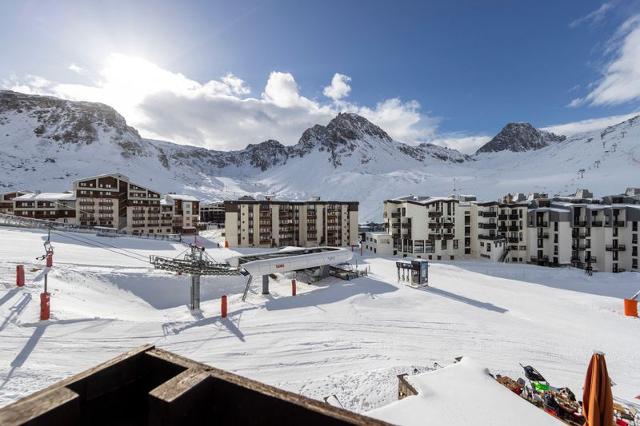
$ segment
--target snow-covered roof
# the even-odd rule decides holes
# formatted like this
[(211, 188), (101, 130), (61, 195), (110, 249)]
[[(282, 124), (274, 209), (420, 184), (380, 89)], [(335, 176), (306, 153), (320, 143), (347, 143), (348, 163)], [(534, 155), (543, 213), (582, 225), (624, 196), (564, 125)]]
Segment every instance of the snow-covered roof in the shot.
[(412, 386), (417, 390), (418, 395), (405, 397), (386, 406), (369, 411), (366, 415), (395, 424), (410, 425), (425, 425), (434, 424), (461, 425), (476, 424), (480, 425), (511, 426), (516, 422), (519, 426), (538, 425), (557, 425), (562, 423), (517, 395), (499, 383), (489, 374), (488, 370), (472, 359), (465, 357), (460, 362), (434, 371), (407, 377)]
[(168, 194), (165, 196), (175, 200), (188, 201), (196, 202), (199, 201), (196, 197), (188, 195), (182, 194)]
[(102, 178), (111, 176), (116, 177), (121, 180), (127, 181), (131, 180), (128, 177), (119, 173), (103, 173), (105, 174), (93, 175), (95, 176), (90, 176), (75, 180), (74, 182), (86, 181), (87, 180)]
[(437, 201), (460, 201), (456, 198), (452, 197), (443, 197), (421, 196), (409, 195), (405, 196), (393, 198), (389, 201), (408, 201), (416, 203), (425, 204), (431, 203)]
[(72, 200), (76, 200), (75, 194), (71, 192), (66, 192), (62, 193), (33, 193), (25, 194), (21, 196), (14, 198), (14, 200), (19, 201), (53, 201)]

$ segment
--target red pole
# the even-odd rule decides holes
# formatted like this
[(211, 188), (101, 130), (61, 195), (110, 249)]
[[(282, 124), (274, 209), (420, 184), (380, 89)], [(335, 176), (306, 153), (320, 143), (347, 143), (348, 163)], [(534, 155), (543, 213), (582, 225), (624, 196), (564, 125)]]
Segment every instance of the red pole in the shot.
[(53, 253), (49, 252), (46, 256), (46, 267), (52, 267), (53, 263)]
[(227, 296), (225, 295), (224, 294), (221, 298), (221, 316), (222, 318), (226, 318), (227, 316)]
[(19, 287), (23, 287), (25, 283), (25, 279), (24, 266), (22, 265), (17, 265), (16, 268), (16, 285)]
[(296, 296), (297, 291), (296, 286), (296, 280), (295, 278), (291, 280), (291, 286), (292, 296)]
[(49, 320), (50, 316), (50, 294), (46, 292), (44, 292), (40, 294), (40, 300), (41, 304), (40, 309), (40, 320)]

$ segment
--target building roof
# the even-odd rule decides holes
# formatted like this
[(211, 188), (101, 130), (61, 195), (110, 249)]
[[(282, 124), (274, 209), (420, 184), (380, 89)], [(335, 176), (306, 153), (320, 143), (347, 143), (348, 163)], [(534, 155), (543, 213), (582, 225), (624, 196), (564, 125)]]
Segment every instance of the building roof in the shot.
[(461, 201), (454, 197), (443, 197), (423, 196), (410, 195), (406, 196), (398, 197), (387, 200), (386, 201), (397, 203), (402, 202), (410, 202), (410, 203), (426, 205), (438, 201), (453, 201), (457, 202)]
[(196, 202), (200, 201), (196, 197), (188, 195), (182, 194), (175, 194), (171, 193), (173, 194), (166, 194), (166, 196), (164, 197), (170, 198), (176, 200), (187, 201)]
[(366, 413), (366, 415), (395, 424), (412, 425), (437, 424), (458, 425), (474, 424), (502, 426), (511, 426), (516, 423), (522, 426), (535, 425), (561, 425), (561, 422), (514, 393), (496, 381), (490, 374), (488, 370), (470, 358), (464, 357), (460, 362), (437, 370), (406, 377), (418, 393)]
[(90, 176), (75, 180), (74, 182), (80, 182), (82, 181), (94, 179), (106, 177), (115, 177), (121, 180), (127, 181), (131, 180), (128, 177), (119, 173), (104, 173), (106, 174), (101, 174), (93, 176)]
[(14, 200), (19, 201), (61, 201), (65, 200), (72, 201), (76, 199), (75, 194), (71, 192), (64, 192), (62, 193), (30, 193), (22, 195), (18, 197), (14, 198)]

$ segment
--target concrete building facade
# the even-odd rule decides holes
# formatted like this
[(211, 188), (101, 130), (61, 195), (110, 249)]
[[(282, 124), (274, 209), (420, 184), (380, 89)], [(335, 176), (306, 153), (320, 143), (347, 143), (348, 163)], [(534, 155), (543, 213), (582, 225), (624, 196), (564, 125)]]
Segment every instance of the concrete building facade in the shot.
[(283, 201), (270, 199), (260, 200), (243, 199), (245, 200), (224, 201), (225, 211), (225, 238), (230, 247), (271, 247), (294, 246), (304, 247), (319, 246), (349, 246), (358, 244), (358, 202), (353, 202), (312, 200), (308, 201)]
[[(622, 272), (639, 270), (638, 251), (638, 231), (640, 219), (640, 189), (630, 188), (623, 194), (595, 199), (588, 190), (578, 190), (574, 196), (549, 198), (546, 194), (530, 194), (528, 198), (522, 194), (508, 195), (500, 201), (479, 202), (470, 196), (444, 197), (429, 197), (409, 196), (384, 201), (383, 217), (388, 235), (392, 242), (392, 255), (410, 256), (435, 260), (454, 260), (460, 258), (483, 258), (491, 261), (529, 263), (550, 266), (572, 266), (592, 271)], [(387, 240), (369, 232), (364, 243), (367, 250), (376, 253), (385, 251), (384, 245)]]

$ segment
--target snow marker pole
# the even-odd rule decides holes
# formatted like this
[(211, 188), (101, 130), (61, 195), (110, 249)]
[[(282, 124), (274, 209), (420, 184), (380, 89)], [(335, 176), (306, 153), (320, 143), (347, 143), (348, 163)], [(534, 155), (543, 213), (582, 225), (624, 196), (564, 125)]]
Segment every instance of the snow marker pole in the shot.
[(221, 298), (221, 316), (222, 318), (226, 318), (227, 316), (227, 295), (223, 295)]
[(46, 292), (44, 292), (40, 294), (40, 320), (42, 321), (51, 319), (50, 318), (50, 294)]
[(292, 296), (296, 296), (297, 291), (296, 286), (296, 280), (295, 278), (291, 280), (291, 290)]
[(19, 287), (23, 287), (25, 283), (24, 265), (17, 265), (16, 268), (16, 286)]

